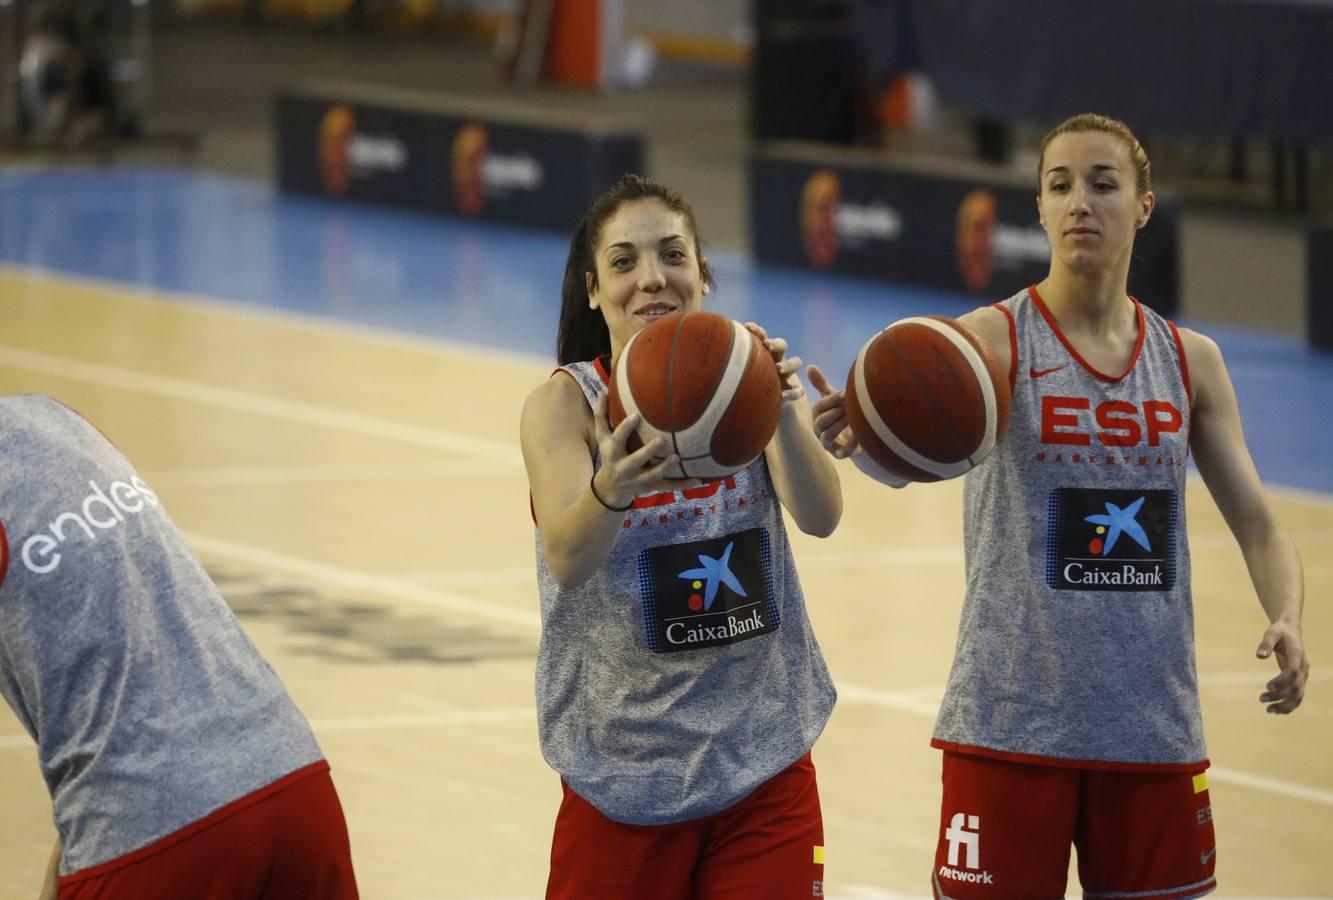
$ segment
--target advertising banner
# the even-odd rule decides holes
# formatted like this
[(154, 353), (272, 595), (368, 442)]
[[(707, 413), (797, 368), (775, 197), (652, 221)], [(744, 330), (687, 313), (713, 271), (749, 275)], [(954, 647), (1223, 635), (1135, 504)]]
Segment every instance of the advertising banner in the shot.
[(1333, 223), (1309, 230), (1307, 240), (1307, 266), (1308, 272), (1307, 295), (1307, 332), (1310, 345), (1321, 350), (1333, 351)]
[(642, 172), (642, 140), (634, 133), (549, 124), (551, 116), (533, 116), (540, 121), (523, 122), (521, 112), (500, 121), (466, 110), (448, 111), (446, 103), (368, 102), (350, 89), (346, 94), (287, 94), (279, 97), (276, 122), (278, 183), (284, 191), (470, 217), (477, 220), (571, 232), (590, 203), (624, 172)]
[[(924, 287), (975, 294), (981, 300), (1000, 300), (1045, 277), (1049, 267), (1049, 242), (1037, 219), (1035, 172), (1027, 187), (1011, 179), (977, 173), (974, 177), (910, 170), (854, 152), (842, 155), (833, 147), (818, 151), (803, 145), (800, 149), (762, 148), (752, 156), (750, 167), (751, 236), (755, 256), (762, 262), (856, 275)], [(1137, 236), (1130, 271), (1130, 293), (1165, 315), (1173, 315), (1178, 303), (1177, 217), (1174, 203), (1161, 195), (1149, 224)]]

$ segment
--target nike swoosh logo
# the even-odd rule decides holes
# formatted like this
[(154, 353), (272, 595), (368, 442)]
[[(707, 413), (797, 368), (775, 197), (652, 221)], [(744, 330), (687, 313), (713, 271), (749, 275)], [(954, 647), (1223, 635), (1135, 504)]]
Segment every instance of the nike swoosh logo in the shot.
[(1201, 852), (1200, 859), (1201, 865), (1206, 865), (1216, 852), (1216, 847), (1211, 850), (1206, 852)]
[(1038, 369), (1030, 366), (1029, 373), (1030, 378), (1036, 379), (1061, 370), (1067, 366), (1062, 365), (1046, 369)]

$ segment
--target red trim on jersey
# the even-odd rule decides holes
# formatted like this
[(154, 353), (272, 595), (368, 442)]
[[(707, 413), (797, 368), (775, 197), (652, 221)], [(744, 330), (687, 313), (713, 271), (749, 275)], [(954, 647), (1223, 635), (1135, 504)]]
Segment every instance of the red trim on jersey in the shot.
[(58, 882), (60, 887), (79, 881), (99, 876), (144, 859), (162, 851), (245, 809), (254, 805), (280, 792), (293, 784), (313, 775), (329, 771), (329, 764), (323, 759), (296, 770), (257, 790), (219, 808), (206, 816), (179, 829), (139, 849), (101, 864), (59, 877)]
[(1098, 379), (1111, 383), (1117, 383), (1123, 380), (1133, 369), (1140, 355), (1145, 339), (1145, 319), (1142, 306), (1136, 298), (1130, 297), (1135, 306), (1138, 333), (1134, 349), (1125, 371), (1117, 376), (1111, 376), (1101, 372), (1088, 363), (1067, 339), (1057, 322), (1038, 293), (1036, 285), (1032, 285), (1027, 289), (1038, 310), (1056, 336), (1075, 360), (1088, 372)]
[(1018, 753), (979, 746), (954, 743), (932, 738), (930, 746), (943, 750), (966, 755), (987, 757), (1005, 761), (1064, 768), (1073, 768), (1104, 771), (1169, 773), (1176, 772), (1198, 772), (1210, 767), (1208, 759), (1189, 763), (1163, 764), (1086, 760)]
[(4, 527), (3, 522), (0, 522), (0, 585), (2, 585), (6, 576), (9, 562), (9, 546), (6, 529)]
[(991, 306), (1003, 313), (1008, 320), (1011, 355), (1011, 364), (1009, 372), (1009, 381), (1011, 392), (1015, 389), (1018, 366), (1018, 349), (1015, 320), (1009, 309), (1000, 303), (996, 303)]
[(597, 357), (593, 362), (596, 370), (605, 385), (609, 386), (610, 382), (610, 373), (607, 367), (610, 363), (610, 356), (608, 355)]
[(1194, 399), (1189, 371), (1188, 362), (1180, 335), (1174, 322), (1170, 320), (1165, 320), (1174, 340), (1177, 349), (1183, 382), (1192, 408)]

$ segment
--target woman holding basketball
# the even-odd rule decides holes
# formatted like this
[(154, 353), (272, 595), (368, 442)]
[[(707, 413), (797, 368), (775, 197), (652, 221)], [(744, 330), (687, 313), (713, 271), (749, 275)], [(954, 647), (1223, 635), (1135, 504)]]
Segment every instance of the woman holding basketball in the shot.
[[(1200, 334), (1174, 326), (1126, 294), (1133, 239), (1153, 213), (1149, 160), (1125, 124), (1097, 115), (1079, 115), (1057, 126), (1043, 142), (1038, 210), (1053, 251), (1047, 279), (1000, 303), (961, 318), (984, 338), (1007, 368), (1013, 393), (1009, 433), (991, 456), (967, 475), (964, 491), (967, 591), (952, 670), (932, 743), (944, 751), (942, 819), (933, 879), (937, 897), (1063, 897), (1071, 843), (1076, 845), (1085, 897), (1183, 898), (1214, 890), (1215, 849), (1194, 653), (1189, 553), (1184, 516), (1186, 457), (1192, 451), (1199, 472), (1242, 549), (1257, 595), (1270, 621), (1257, 649), (1259, 659), (1276, 656), (1279, 670), (1259, 698), (1270, 713), (1289, 714), (1301, 704), (1308, 671), (1301, 635), (1303, 572), (1294, 547), (1273, 517), (1243, 437), (1234, 391), (1217, 345)], [(843, 394), (811, 370), (822, 397), (816, 407), (816, 427), (825, 448), (873, 473), (846, 425)]]
[[(591, 206), (573, 239), (564, 279), (556, 373), (529, 396), (522, 413), (521, 436), (537, 530), (537, 560), (543, 627), (537, 667), (537, 698), (542, 754), (563, 779), (564, 798), (557, 815), (547, 896), (611, 898), (810, 897), (822, 879), (822, 818), (809, 751), (831, 712), (836, 695), (808, 620), (778, 503), (804, 532), (831, 534), (842, 512), (835, 467), (813, 437), (811, 413), (784, 341), (747, 325), (771, 353), (785, 390), (777, 432), (760, 458), (732, 476), (705, 485), (664, 480), (676, 460), (660, 437), (631, 452), (626, 446), (640, 419), (633, 414), (611, 429), (606, 396), (608, 375), (629, 339), (661, 314), (698, 310), (712, 283), (692, 212), (676, 192), (649, 179), (627, 174)], [(716, 597), (702, 614), (685, 602), (707, 579)]]

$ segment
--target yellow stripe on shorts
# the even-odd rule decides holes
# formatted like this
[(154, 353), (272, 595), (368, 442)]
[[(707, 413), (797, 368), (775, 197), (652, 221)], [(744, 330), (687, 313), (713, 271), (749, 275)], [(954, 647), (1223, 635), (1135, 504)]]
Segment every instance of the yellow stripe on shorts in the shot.
[(1196, 794), (1201, 793), (1209, 789), (1206, 771), (1193, 776), (1193, 787)]
[(824, 858), (824, 847), (821, 845), (813, 845), (813, 863), (817, 865), (823, 865), (825, 861)]

